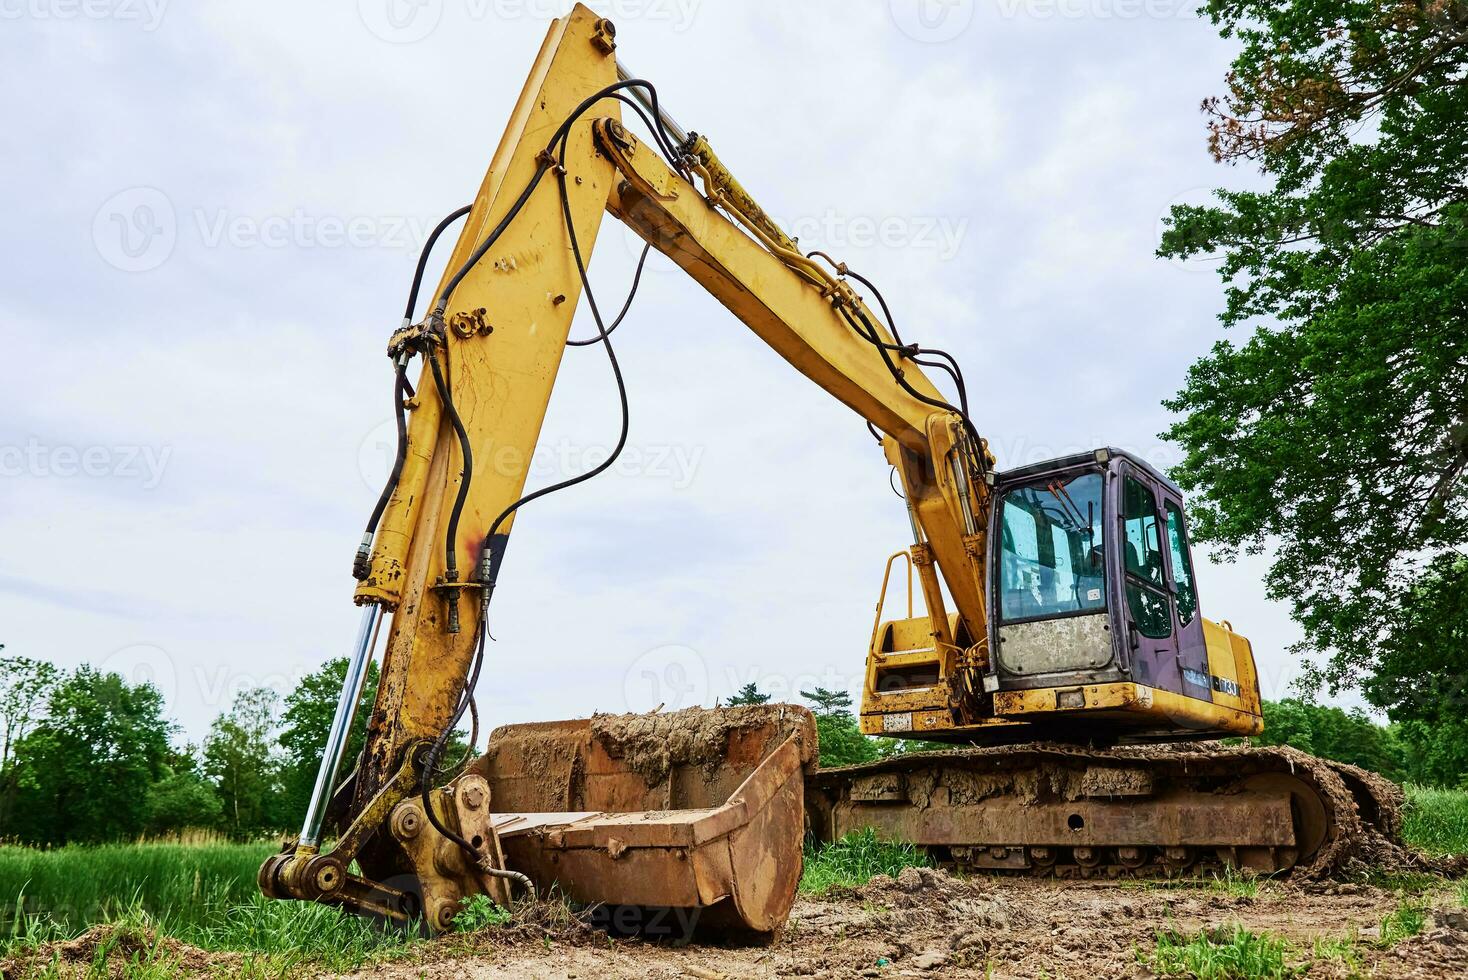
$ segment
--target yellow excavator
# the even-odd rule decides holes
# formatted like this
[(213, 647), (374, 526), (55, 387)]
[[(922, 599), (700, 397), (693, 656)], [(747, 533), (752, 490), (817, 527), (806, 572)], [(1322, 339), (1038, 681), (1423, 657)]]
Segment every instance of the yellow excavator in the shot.
[[(823, 251), (803, 252), (718, 159), (706, 138), (679, 126), (649, 83), (619, 64), (614, 25), (581, 5), (552, 25), (473, 204), (448, 216), (424, 246), (401, 325), (391, 337), (398, 456), (353, 563), (362, 618), (303, 830), (260, 868), (268, 896), (325, 902), (392, 922), (447, 929), (467, 897), (482, 893), (507, 906), (521, 893), (558, 891), (573, 901), (628, 908), (694, 910), (703, 925), (767, 936), (781, 928), (796, 893), (804, 839), (830, 840), (862, 827), (918, 844), (943, 863), (974, 869), (1053, 875), (1175, 874), (1228, 864), (1270, 872), (1335, 869), (1373, 833), (1393, 834), (1394, 787), (1366, 773), (1280, 748), (1224, 748), (1198, 743), (1262, 731), (1260, 693), (1250, 644), (1227, 624), (1202, 617), (1180, 490), (1141, 459), (1111, 447), (1000, 473), (970, 414), (962, 370), (950, 355), (902, 338), (877, 287)], [(480, 727), (472, 695), (484, 661), (491, 605), (517, 512), (540, 497), (591, 478), (611, 464), (527, 494), (526, 475), (565, 348), (601, 346), (621, 391), (624, 444), (628, 407), (607, 318), (587, 286), (586, 267), (605, 214), (616, 218), (682, 269), (792, 366), (867, 421), (904, 496), (913, 542), (887, 562), (868, 651), (859, 725), (869, 735), (954, 744), (950, 751), (900, 753), (867, 765), (820, 769), (813, 716), (796, 705), (745, 706), (502, 726), (468, 764), (445, 758), (454, 732), (469, 715), (471, 747)], [(338, 771), (379, 633), (391, 618), (364, 752), (343, 780)], [(435, 240), (459, 218), (466, 221), (436, 291), (418, 316), (418, 293)], [(906, 615), (882, 618), (894, 570), (906, 578)], [(598, 330), (585, 341), (568, 337), (583, 292)], [(947, 376), (945, 394), (923, 369)]]

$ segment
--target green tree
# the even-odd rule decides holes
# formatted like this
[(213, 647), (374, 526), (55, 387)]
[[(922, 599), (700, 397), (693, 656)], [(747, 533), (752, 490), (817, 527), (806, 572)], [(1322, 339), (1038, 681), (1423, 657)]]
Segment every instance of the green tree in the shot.
[(1381, 652), (1379, 670), (1363, 686), (1367, 700), (1386, 709), (1397, 726), (1399, 738), (1407, 750), (1409, 776), (1413, 781), (1451, 787), (1468, 783), (1468, 559), (1449, 555), (1437, 558), (1411, 592), (1401, 612), (1390, 644)]
[[(1185, 453), (1173, 476), (1191, 492), (1194, 535), (1228, 553), (1275, 550), (1266, 586), (1271, 597), (1288, 601), (1307, 635), (1297, 652), (1312, 655), (1316, 681), (1341, 690), (1375, 670), (1390, 671), (1406, 626), (1441, 650), (1462, 649), (1461, 620), (1427, 619), (1412, 608), (1415, 591), (1468, 552), (1468, 209), (1468, 6), (1457, 0), (1210, 0), (1204, 8), (1224, 35), (1242, 42), (1223, 97), (1206, 101), (1212, 154), (1221, 161), (1254, 165), (1271, 181), (1267, 191), (1216, 191), (1216, 206), (1175, 206), (1158, 253), (1166, 257), (1219, 254), (1227, 292), (1223, 323), (1254, 328), (1247, 342), (1222, 341), (1188, 372), (1185, 387), (1166, 406), (1182, 415), (1167, 434)], [(1422, 664), (1444, 684), (1450, 667)]]
[[(348, 666), (346, 657), (328, 661), (316, 671), (305, 676), (285, 699), (278, 744), (284, 751), (282, 770), (282, 804), (287, 814), (298, 817), (304, 814), (319, 770), (327, 736)], [(374, 661), (369, 667), (363, 694), (341, 765), (340, 778), (344, 778), (356, 763), (364, 745), (368, 718), (375, 700), (379, 675)], [(458, 755), (451, 749), (444, 752), (447, 759), (458, 759)]]
[(887, 758), (917, 752), (945, 751), (957, 748), (954, 744), (916, 739), (907, 739), (883, 737), (875, 739), (877, 755), (881, 758)]
[(759, 692), (757, 686), (753, 681), (742, 686), (736, 694), (728, 699), (727, 705), (732, 706), (764, 704), (770, 702), (770, 695)]
[(15, 744), (22, 739), (40, 716), (41, 710), (60, 676), (60, 671), (53, 664), (21, 656), (0, 657), (0, 774), (9, 768)]
[(279, 695), (267, 688), (251, 688), (237, 695), (230, 709), (215, 720), (204, 743), (204, 772), (214, 782), (222, 808), (223, 825), (231, 834), (242, 837), (279, 828), (281, 824), (279, 765), (272, 748), (280, 701)]
[(817, 686), (813, 692), (799, 691), (801, 696), (811, 702), (819, 715), (851, 715), (852, 700), (850, 694), (844, 691), (831, 691)]
[(857, 720), (848, 713), (830, 714), (816, 714), (818, 741), (818, 763), (824, 767), (847, 765), (872, 761), (879, 757), (876, 741), (861, 732)]
[(58, 682), (48, 697), (46, 716), (14, 746), (18, 781), (17, 802), (7, 831), (29, 842), (52, 844), (74, 841), (105, 841), (139, 834), (146, 828), (148, 787), (161, 776), (170, 752), (171, 725), (163, 719), (161, 695), (150, 684), (129, 685), (121, 676), (84, 666)]
[(1286, 699), (1279, 702), (1264, 702), (1264, 733), (1252, 739), (1254, 744), (1268, 745), (1286, 744), (1318, 756), (1366, 768), (1394, 780), (1400, 780), (1408, 775), (1406, 753), (1395, 729), (1376, 724), (1359, 708), (1347, 711), (1338, 707), (1317, 705), (1298, 699)]
[(24, 657), (0, 657), (0, 837), (12, 814), (17, 788), (17, 768), (14, 764), (15, 746), (44, 714), (44, 706), (61, 673), (53, 664)]
[(879, 756), (876, 742), (861, 732), (859, 723), (850, 710), (852, 699), (845, 691), (830, 691), (817, 686), (814, 691), (800, 691), (801, 696), (812, 702), (816, 712), (815, 718), (818, 738), (818, 761), (821, 766), (829, 767), (873, 761)]
[(190, 745), (172, 753), (164, 765), (161, 777), (148, 788), (145, 831), (150, 836), (173, 834), (192, 829), (211, 829), (221, 826), (223, 815), (221, 801), (215, 786), (205, 777), (194, 745)]

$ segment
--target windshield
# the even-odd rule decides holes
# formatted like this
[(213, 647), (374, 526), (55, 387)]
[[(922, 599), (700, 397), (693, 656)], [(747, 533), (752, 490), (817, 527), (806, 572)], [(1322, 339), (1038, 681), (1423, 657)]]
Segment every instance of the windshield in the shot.
[(1002, 617), (1005, 621), (1105, 609), (1102, 476), (1092, 471), (1067, 480), (1055, 478), (1008, 491), (1002, 501), (999, 581)]

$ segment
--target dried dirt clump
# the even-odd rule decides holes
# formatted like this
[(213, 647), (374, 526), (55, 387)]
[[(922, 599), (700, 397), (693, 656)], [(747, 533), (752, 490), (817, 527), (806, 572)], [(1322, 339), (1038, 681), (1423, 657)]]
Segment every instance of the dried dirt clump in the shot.
[(0, 961), (0, 977), (16, 979), (35, 976), (124, 976), (129, 963), (149, 963), (181, 976), (231, 974), (242, 957), (236, 953), (206, 951), (148, 929), (135, 926), (106, 924), (95, 926), (73, 939), (38, 946)]
[[(754, 764), (793, 734), (801, 734), (802, 758), (808, 763), (814, 756), (816, 740), (810, 712), (788, 705), (748, 705), (716, 709), (691, 708), (673, 712), (648, 714), (596, 715), (591, 719), (592, 737), (652, 786), (664, 781), (675, 767), (696, 767), (710, 774), (727, 764), (731, 750), (744, 748)], [(749, 747), (737, 744), (753, 738), (758, 744)]]

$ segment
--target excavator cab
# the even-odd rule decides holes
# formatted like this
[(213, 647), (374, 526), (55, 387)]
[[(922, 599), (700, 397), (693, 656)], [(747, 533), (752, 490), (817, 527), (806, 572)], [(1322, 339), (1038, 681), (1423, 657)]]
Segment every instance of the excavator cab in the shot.
[(938, 642), (928, 615), (877, 624), (869, 659), (861, 719), (867, 733), (971, 743), (1023, 741), (1037, 738), (1134, 741), (1258, 734), (1263, 725), (1250, 643), (1227, 625), (1202, 618), (1180, 488), (1143, 460), (1117, 448), (1105, 448), (991, 474), (986, 547), (988, 627), (982, 643), (967, 634), (959, 617), (949, 616), (952, 650)]

